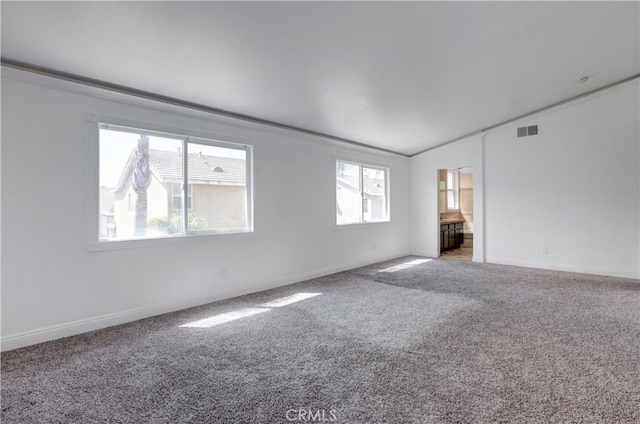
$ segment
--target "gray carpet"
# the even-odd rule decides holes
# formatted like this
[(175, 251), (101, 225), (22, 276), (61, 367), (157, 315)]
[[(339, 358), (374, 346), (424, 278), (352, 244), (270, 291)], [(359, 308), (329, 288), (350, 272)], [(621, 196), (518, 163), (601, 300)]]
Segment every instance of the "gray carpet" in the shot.
[[(434, 423), (543, 422), (640, 423), (640, 281), (634, 280), (442, 260), (406, 265), (417, 257), (410, 257), (178, 312), (2, 354), (2, 423), (220, 423), (336, 422), (351, 423)], [(321, 293), (292, 303), (273, 301), (299, 293)], [(243, 311), (249, 316), (228, 320)]]

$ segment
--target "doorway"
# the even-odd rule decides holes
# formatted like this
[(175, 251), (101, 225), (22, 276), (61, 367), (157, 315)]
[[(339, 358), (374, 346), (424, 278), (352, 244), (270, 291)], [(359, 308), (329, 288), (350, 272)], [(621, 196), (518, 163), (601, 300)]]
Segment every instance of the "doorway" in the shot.
[(471, 261), (473, 256), (473, 171), (471, 167), (461, 167), (463, 168), (443, 169), (438, 169), (438, 200), (439, 220), (438, 224), (439, 232), (439, 256), (444, 259), (464, 261)]

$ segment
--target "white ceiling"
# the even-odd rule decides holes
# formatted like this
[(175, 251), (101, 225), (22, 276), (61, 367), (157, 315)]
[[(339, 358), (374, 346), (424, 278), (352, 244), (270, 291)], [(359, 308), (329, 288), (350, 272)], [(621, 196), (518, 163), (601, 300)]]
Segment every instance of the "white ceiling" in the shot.
[[(406, 154), (414, 154), (460, 136), (640, 73), (640, 2), (624, 2), (220, 2), (2, 2), (2, 56), (4, 60), (19, 61), (155, 93), (376, 146)], [(592, 76), (586, 84), (575, 83), (584, 74)]]

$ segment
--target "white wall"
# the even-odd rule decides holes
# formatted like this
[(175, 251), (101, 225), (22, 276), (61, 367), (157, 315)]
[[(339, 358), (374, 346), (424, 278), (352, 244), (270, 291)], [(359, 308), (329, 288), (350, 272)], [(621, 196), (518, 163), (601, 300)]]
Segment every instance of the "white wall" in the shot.
[[(486, 262), (640, 278), (639, 163), (640, 148), (639, 89), (637, 80), (484, 133), (484, 160), (482, 136), (477, 136), (430, 151), (411, 159), (411, 193), (412, 251), (432, 256), (437, 253), (437, 242), (434, 238), (438, 218), (436, 192), (437, 169), (467, 165), (474, 166), (474, 201), (475, 205), (474, 260), (482, 260), (482, 254), (477, 250), (484, 245)], [(516, 127), (539, 124), (539, 136), (516, 138)], [(484, 190), (484, 207), (476, 203), (480, 190)], [(548, 254), (543, 254), (543, 248), (548, 248)]]
[[(638, 80), (518, 123), (491, 131), (485, 139), (486, 239), (487, 261), (491, 262), (619, 276), (640, 278), (640, 251), (638, 211), (640, 207), (638, 192), (639, 183), (640, 119)], [(515, 135), (517, 126), (539, 124), (539, 135), (517, 139)], [(543, 248), (548, 248), (548, 254), (543, 254)]]
[[(257, 291), (407, 254), (409, 250), (409, 158), (363, 149), (294, 132), (231, 120), (200, 112), (158, 104), (3, 68), (2, 104), (2, 348), (6, 350), (253, 291)], [(91, 252), (87, 248), (87, 148), (87, 116), (89, 112), (251, 141), (254, 145), (255, 233), (178, 239), (141, 248)], [(338, 229), (334, 228), (335, 156), (391, 167), (391, 222)]]
[(483, 189), (482, 174), (483, 170), (482, 157), (482, 136), (474, 136), (442, 147), (411, 158), (411, 249), (414, 254), (435, 257), (439, 257), (439, 236), (440, 232), (438, 203), (437, 199), (439, 191), (438, 177), (438, 169), (472, 167), (473, 177), (474, 230), (473, 261), (483, 261)]

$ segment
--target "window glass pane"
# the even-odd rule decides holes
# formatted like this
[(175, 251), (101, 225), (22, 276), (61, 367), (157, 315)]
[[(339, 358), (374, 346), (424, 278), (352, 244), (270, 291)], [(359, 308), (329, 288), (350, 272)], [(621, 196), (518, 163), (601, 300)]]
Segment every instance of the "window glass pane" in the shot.
[(158, 236), (183, 232), (180, 214), (174, 211), (172, 196), (172, 183), (181, 181), (182, 175), (181, 148), (183, 140), (100, 128), (99, 137), (100, 224), (100, 239), (107, 240)]
[[(172, 183), (172, 206), (174, 210), (178, 211), (182, 209), (183, 189), (182, 190), (183, 184), (181, 183)], [(187, 206), (189, 210), (192, 209), (192, 185), (190, 184), (188, 185), (187, 200)]]
[(387, 218), (385, 175), (385, 170), (383, 169), (371, 168), (363, 167), (363, 196), (368, 204), (368, 209), (363, 211), (363, 220), (366, 222), (372, 222), (386, 220)]
[(340, 161), (336, 161), (336, 210), (337, 224), (342, 225), (362, 222), (362, 197), (360, 183), (360, 175), (361, 169), (360, 165)]
[(239, 229), (248, 227), (247, 210), (247, 191), (246, 186), (247, 174), (246, 150), (220, 147), (196, 143), (188, 143), (188, 168), (189, 190), (188, 204), (189, 208), (188, 219), (188, 231), (219, 230)]
[(381, 168), (336, 160), (336, 221), (337, 225), (371, 222), (384, 221), (389, 220), (388, 205), (387, 168)]
[(447, 171), (447, 187), (451, 189), (453, 188), (455, 184), (454, 181), (454, 173), (451, 171)]
[(457, 209), (455, 197), (455, 192), (452, 190), (448, 190), (447, 193), (447, 201), (448, 209)]
[(182, 207), (182, 183), (172, 183), (172, 206), (174, 210), (180, 210)]
[(447, 210), (455, 210), (459, 209), (459, 172), (456, 170), (447, 170)]

